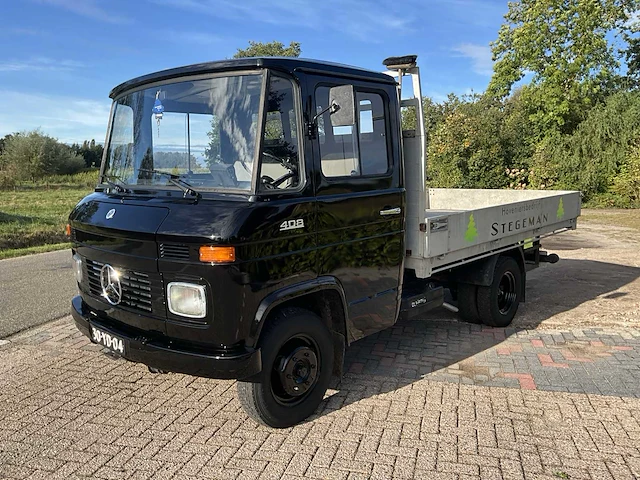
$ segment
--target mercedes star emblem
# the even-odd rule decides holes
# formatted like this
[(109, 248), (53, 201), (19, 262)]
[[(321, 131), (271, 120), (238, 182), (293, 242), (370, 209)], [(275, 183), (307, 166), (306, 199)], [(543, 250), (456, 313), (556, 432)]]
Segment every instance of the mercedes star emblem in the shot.
[(100, 281), (102, 289), (102, 295), (111, 305), (117, 305), (121, 302), (122, 296), (122, 287), (120, 281), (118, 272), (109, 264), (105, 264), (101, 269), (100, 274)]
[(106, 217), (107, 221), (108, 220), (113, 218), (116, 212), (116, 209), (111, 209), (107, 212)]

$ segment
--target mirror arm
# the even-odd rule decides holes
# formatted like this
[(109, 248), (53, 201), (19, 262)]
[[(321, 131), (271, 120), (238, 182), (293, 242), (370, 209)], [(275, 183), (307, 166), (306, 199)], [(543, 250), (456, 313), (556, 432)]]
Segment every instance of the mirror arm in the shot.
[(318, 118), (325, 114), (325, 113), (329, 111), (331, 115), (332, 114), (340, 110), (340, 106), (334, 102), (333, 103), (314, 116), (312, 120), (308, 124), (309, 134), (311, 138), (315, 138), (318, 122)]

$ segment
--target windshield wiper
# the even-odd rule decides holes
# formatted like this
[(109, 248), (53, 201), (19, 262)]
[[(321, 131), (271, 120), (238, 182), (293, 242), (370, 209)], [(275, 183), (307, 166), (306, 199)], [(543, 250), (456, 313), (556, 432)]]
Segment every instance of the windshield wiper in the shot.
[(192, 195), (199, 199), (202, 195), (194, 189), (189, 183), (184, 180), (179, 176), (171, 173), (153, 169), (142, 169), (138, 169), (139, 172), (144, 172), (161, 175), (167, 177), (168, 181), (179, 188), (184, 192), (184, 196), (188, 195)]
[[(124, 186), (124, 182), (118, 177), (114, 175), (103, 175), (102, 182), (100, 183), (105, 183), (108, 185), (117, 192), (124, 193), (131, 193), (131, 190), (130, 190)], [(107, 179), (109, 178), (113, 178), (121, 182), (121, 184), (118, 184)]]

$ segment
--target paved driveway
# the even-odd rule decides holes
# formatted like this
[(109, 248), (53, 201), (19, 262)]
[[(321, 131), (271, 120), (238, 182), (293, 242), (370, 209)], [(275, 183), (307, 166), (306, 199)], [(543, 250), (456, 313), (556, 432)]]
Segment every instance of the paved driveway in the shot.
[(566, 331), (490, 329), (449, 321), (408, 321), (355, 344), (347, 358), (347, 373), (308, 422), (284, 431), (260, 427), (247, 418), (236, 399), (234, 382), (196, 378), (178, 374), (152, 375), (142, 366), (110, 358), (75, 331), (69, 316), (11, 338), (11, 343), (0, 348), (0, 478), (264, 478), (362, 479), (366, 478), (487, 479), (515, 478), (627, 479), (640, 478), (640, 330), (575, 329)]

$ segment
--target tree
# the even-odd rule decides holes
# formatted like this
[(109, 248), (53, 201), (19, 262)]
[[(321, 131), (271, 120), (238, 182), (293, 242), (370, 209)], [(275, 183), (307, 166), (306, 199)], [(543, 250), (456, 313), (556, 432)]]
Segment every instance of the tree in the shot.
[(638, 9), (638, 0), (522, 0), (509, 4), (509, 9), (496, 41), (492, 43), (494, 62), (494, 73), (487, 92), (498, 99), (508, 96), (514, 84), (519, 81), (529, 72), (532, 76), (530, 87), (524, 94), (541, 133), (553, 128), (569, 134), (584, 117), (584, 112), (600, 101), (616, 79), (619, 66), (619, 53), (609, 41), (611, 34), (626, 28), (631, 13)]
[(283, 43), (278, 41), (274, 41), (265, 43), (259, 42), (249, 41), (249, 46), (244, 49), (238, 48), (233, 58), (254, 57), (271, 57), (275, 56), (290, 57), (299, 57), (301, 53), (300, 42), (290, 42), (289, 46), (285, 47)]
[(0, 139), (0, 156), (1, 156), (5, 148), (5, 146), (10, 139), (11, 139), (13, 135), (12, 134), (8, 134), (1, 138)]
[(71, 149), (76, 153), (84, 158), (85, 163), (86, 167), (100, 167), (104, 148), (102, 145), (96, 143), (94, 138), (90, 141), (86, 140), (81, 144), (83, 145), (75, 144), (71, 145)]
[(615, 177), (612, 189), (615, 194), (619, 197), (619, 202), (616, 206), (632, 207), (636, 208), (640, 207), (640, 145), (635, 144), (631, 149), (625, 162), (621, 167), (619, 175)]
[[(640, 92), (620, 92), (608, 97), (605, 102), (593, 108), (572, 135), (549, 135), (537, 148), (532, 160), (533, 173), (531, 180), (533, 186), (537, 188), (545, 188), (549, 187), (580, 190), (587, 200), (603, 195), (620, 194), (622, 188), (617, 191), (613, 188), (619, 175), (634, 172), (632, 149), (640, 137)], [(617, 204), (623, 206), (623, 199), (618, 199)]]
[(0, 160), (0, 165), (2, 169), (13, 173), (15, 181), (27, 179), (34, 180), (38, 177), (49, 174), (68, 174), (75, 173), (84, 167), (84, 160), (68, 146), (47, 135), (36, 130), (30, 132), (22, 133), (12, 136), (6, 143), (4, 151)]
[(427, 149), (429, 185), (434, 187), (475, 188), (516, 188), (508, 173), (515, 167), (520, 167), (519, 163), (515, 162), (515, 152), (519, 152), (517, 145), (523, 144), (519, 136), (519, 127), (516, 122), (512, 125), (503, 102), (479, 95), (474, 95), (461, 98), (450, 96), (447, 102), (442, 106), (444, 118), (431, 133)]
[(640, 31), (640, 24), (636, 23), (631, 29), (631, 32), (625, 34), (624, 36), (628, 45), (624, 53), (627, 69), (627, 73), (625, 77), (625, 82), (627, 87), (636, 87), (640, 86), (640, 37), (632, 36)]

